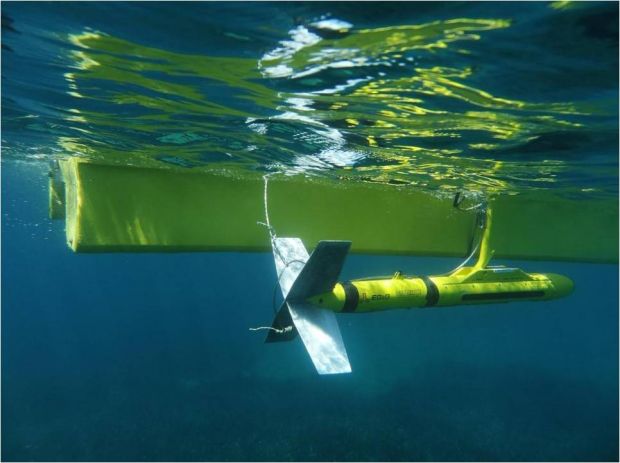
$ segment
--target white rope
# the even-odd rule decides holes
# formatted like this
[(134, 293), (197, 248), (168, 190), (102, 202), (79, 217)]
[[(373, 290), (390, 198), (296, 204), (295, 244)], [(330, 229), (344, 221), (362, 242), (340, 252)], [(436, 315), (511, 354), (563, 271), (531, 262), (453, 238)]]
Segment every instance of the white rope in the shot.
[(277, 329), (273, 327), (260, 326), (255, 328), (251, 327), (249, 329), (250, 331), (267, 330), (271, 330), (276, 332), (280, 334), (286, 333), (292, 331), (293, 327), (292, 326), (288, 326), (282, 329)]
[[(281, 261), (286, 265), (277, 276), (277, 281), (274, 287), (273, 296), (273, 303), (272, 303), (274, 314), (276, 314), (275, 302), (277, 287), (278, 287), (283, 273), (289, 265), (295, 262), (300, 262), (305, 265), (304, 261), (295, 260), (287, 262), (281, 254), (279, 250), (275, 245), (276, 235), (275, 229), (271, 225), (268, 207), (268, 184), (269, 178), (273, 173), (263, 175), (264, 183), (264, 210), (265, 220), (264, 222), (258, 221), (257, 224), (264, 226), (268, 229), (273, 251), (279, 255)], [(250, 331), (267, 330), (271, 330), (280, 334), (291, 332), (293, 330), (293, 326), (287, 326), (281, 329), (277, 329), (273, 327), (260, 326), (255, 328), (249, 328)]]
[(269, 233), (273, 251), (278, 254), (282, 262), (286, 264), (284, 269), (278, 277), (278, 284), (280, 280), (281, 275), (284, 271), (292, 262), (287, 263), (285, 258), (280, 252), (277, 246), (275, 246), (275, 241), (277, 237), (274, 226), (272, 227), (269, 216), (268, 203), (268, 185), (269, 177), (275, 173), (270, 173), (263, 176), (264, 182), (264, 206), (265, 222), (257, 221), (257, 224), (267, 227)]
[(462, 263), (452, 270), (444, 275), (449, 275), (456, 272), (462, 268), (469, 263), (469, 261), (473, 258), (475, 254), (478, 250), (480, 245), (480, 242), (478, 242), (471, 253)]
[(264, 182), (264, 204), (265, 222), (258, 221), (257, 224), (265, 226), (268, 229), (272, 243), (276, 238), (276, 234), (274, 228), (271, 226), (268, 209), (268, 183), (269, 177), (273, 174), (267, 174), (263, 176)]
[(460, 210), (466, 212), (478, 209), (481, 209), (486, 208), (486, 202), (483, 201), (478, 204), (464, 209), (458, 208)]

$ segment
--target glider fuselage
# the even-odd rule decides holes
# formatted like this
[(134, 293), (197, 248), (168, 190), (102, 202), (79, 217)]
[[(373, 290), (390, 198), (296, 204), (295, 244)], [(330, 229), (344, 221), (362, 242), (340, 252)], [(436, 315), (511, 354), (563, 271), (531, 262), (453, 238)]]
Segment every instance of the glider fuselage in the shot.
[(555, 274), (528, 274), (517, 268), (494, 267), (479, 269), (465, 267), (449, 275), (437, 276), (405, 277), (398, 273), (390, 278), (364, 279), (338, 283), (334, 287), (332, 291), (316, 295), (308, 299), (308, 303), (340, 313), (360, 313), (402, 308), (414, 308), (479, 304), (529, 300), (533, 301), (554, 299), (568, 295), (573, 290), (573, 283), (569, 278)]

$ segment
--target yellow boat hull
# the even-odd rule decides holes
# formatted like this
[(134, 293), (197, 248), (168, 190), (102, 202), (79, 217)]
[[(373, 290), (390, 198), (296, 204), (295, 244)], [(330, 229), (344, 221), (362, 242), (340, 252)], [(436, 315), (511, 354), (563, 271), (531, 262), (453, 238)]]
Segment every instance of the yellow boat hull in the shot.
[[(65, 218), (67, 243), (75, 252), (228, 251), (268, 251), (270, 247), (267, 230), (256, 222), (264, 221), (263, 178), (259, 173), (227, 174), (108, 165), (73, 158), (61, 162), (62, 184), (50, 182), (50, 212), (53, 217)], [(298, 236), (306, 243), (315, 243), (322, 239), (344, 239), (353, 241), (352, 252), (367, 253), (446, 256), (464, 256), (468, 253), (474, 231), (475, 213), (454, 209), (452, 198), (405, 186), (396, 186), (356, 182), (336, 182), (326, 179), (311, 179), (301, 176), (272, 176), (269, 185), (269, 207), (271, 222), (279, 236)], [(492, 245), (496, 257), (513, 259), (564, 260), (596, 262), (618, 262), (618, 202), (612, 198), (582, 202), (554, 197), (544, 198), (531, 195), (491, 197), (490, 204), (494, 211), (494, 229)]]

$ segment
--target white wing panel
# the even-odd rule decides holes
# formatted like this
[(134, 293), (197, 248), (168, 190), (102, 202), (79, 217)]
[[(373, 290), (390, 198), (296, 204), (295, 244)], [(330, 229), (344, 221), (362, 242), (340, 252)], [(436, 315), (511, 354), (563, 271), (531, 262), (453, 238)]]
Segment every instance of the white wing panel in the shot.
[(276, 238), (273, 243), (273, 252), (279, 284), (284, 298), (287, 296), (293, 284), (310, 256), (308, 254), (300, 238)]
[(316, 369), (319, 374), (331, 374), (348, 373), (352, 371), (334, 312), (328, 310), (305, 304), (287, 302), (290, 313), (295, 325)]

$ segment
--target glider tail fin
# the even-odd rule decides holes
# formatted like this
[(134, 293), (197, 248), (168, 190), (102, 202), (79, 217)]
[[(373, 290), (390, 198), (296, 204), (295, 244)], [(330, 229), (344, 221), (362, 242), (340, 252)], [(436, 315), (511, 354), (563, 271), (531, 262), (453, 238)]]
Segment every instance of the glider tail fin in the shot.
[(274, 342), (292, 340), (299, 334), (319, 374), (350, 373), (351, 368), (334, 312), (305, 303), (306, 299), (320, 293), (331, 291), (336, 283), (351, 244), (349, 241), (321, 241), (309, 257), (300, 239), (292, 238), (276, 238), (273, 243), (278, 278), (285, 300), (276, 317), (265, 342)]

